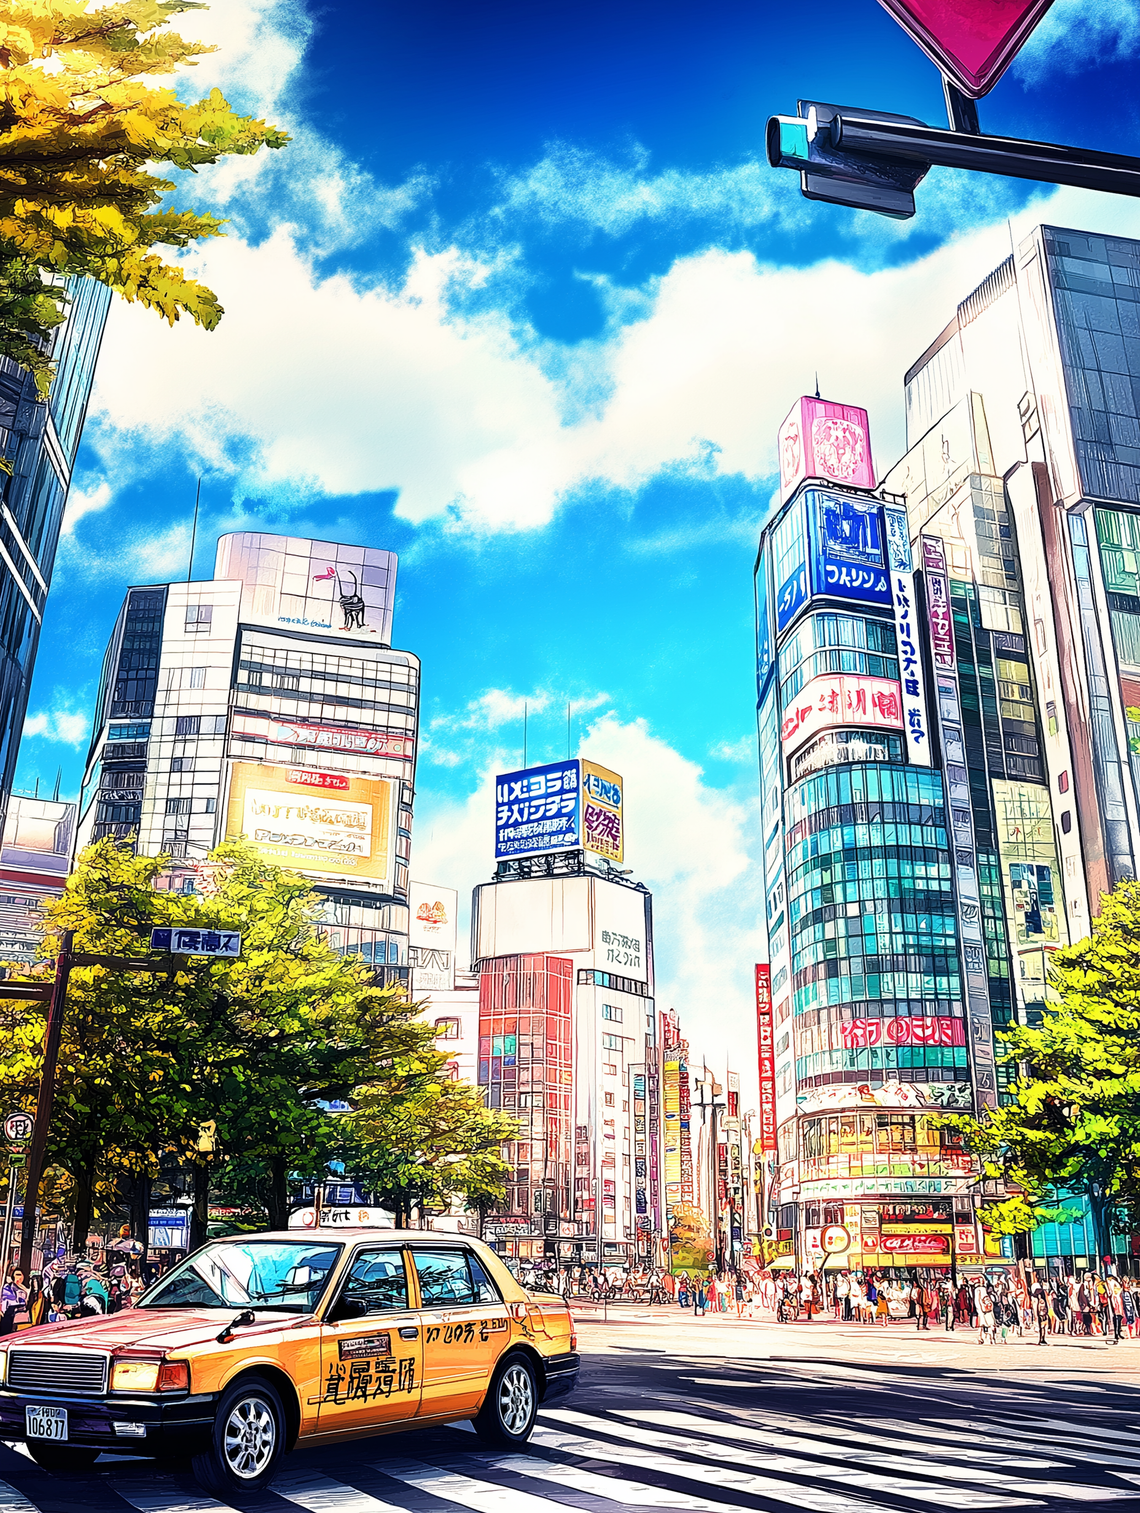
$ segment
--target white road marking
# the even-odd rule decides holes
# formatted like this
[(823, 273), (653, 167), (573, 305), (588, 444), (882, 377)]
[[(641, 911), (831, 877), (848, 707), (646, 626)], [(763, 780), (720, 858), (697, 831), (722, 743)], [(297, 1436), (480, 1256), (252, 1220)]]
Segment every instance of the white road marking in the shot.
[(614, 1502), (634, 1507), (671, 1508), (683, 1509), (688, 1513), (753, 1513), (733, 1504), (702, 1499), (686, 1492), (677, 1492), (621, 1477), (609, 1476), (565, 1464), (523, 1455), (513, 1455), (496, 1460), (493, 1464), (497, 1467), (527, 1476), (551, 1481), (576, 1491), (607, 1498)]
[(313, 1513), (406, 1513), (405, 1509), (321, 1474), (314, 1472), (274, 1477), (269, 1488), (273, 1493)]
[(483, 1513), (555, 1513), (567, 1513), (566, 1504), (517, 1489), (504, 1487), (414, 1461), (376, 1463), (375, 1469), (409, 1485)]
[[(900, 1494), (913, 1499), (945, 1505), (951, 1501), (961, 1508), (993, 1508), (1025, 1505), (1022, 1497), (1012, 1497), (931, 1481), (921, 1481), (913, 1477), (884, 1476), (858, 1467), (848, 1468), (798, 1456), (779, 1454), (753, 1455), (749, 1461), (768, 1470), (852, 1485), (863, 1491)], [(649, 1429), (640, 1422), (635, 1426), (628, 1426), (565, 1408), (549, 1414), (566, 1422), (604, 1431), (642, 1445), (650, 1445), (716, 1460), (724, 1454), (725, 1447), (700, 1439)], [(695, 1480), (707, 1479), (706, 1471), (690, 1464), (688, 1474)]]
[(204, 1495), (193, 1495), (189, 1497), (178, 1491), (157, 1491), (144, 1493), (114, 1485), (111, 1490), (142, 1513), (238, 1513), (231, 1506)]
[(0, 1480), (0, 1508), (7, 1513), (40, 1513), (40, 1510), (15, 1488), (6, 1482)]
[(919, 1440), (905, 1440), (898, 1434), (888, 1437), (868, 1432), (867, 1422), (860, 1420), (847, 1429), (832, 1422), (823, 1422), (790, 1415), (774, 1414), (748, 1408), (733, 1410), (757, 1422), (796, 1432), (805, 1431), (811, 1436), (821, 1439), (835, 1439), (848, 1444), (854, 1436), (860, 1446), (883, 1446), (895, 1452), (904, 1450), (909, 1454), (929, 1455), (938, 1454), (952, 1456), (954, 1460), (979, 1461), (990, 1467), (1007, 1467), (1021, 1469), (1053, 1469), (1067, 1467), (1068, 1461), (1026, 1456), (995, 1455), (992, 1451), (974, 1448), (949, 1442), (946, 1433), (938, 1433), (936, 1445)]

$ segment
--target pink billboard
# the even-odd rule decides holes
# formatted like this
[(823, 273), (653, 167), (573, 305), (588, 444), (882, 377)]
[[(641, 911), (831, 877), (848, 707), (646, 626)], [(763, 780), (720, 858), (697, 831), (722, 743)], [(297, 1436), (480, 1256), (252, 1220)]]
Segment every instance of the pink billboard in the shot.
[(825, 674), (810, 680), (792, 700), (785, 712), (781, 728), (782, 742), (786, 750), (797, 747), (817, 731), (847, 725), (901, 730), (903, 724), (901, 686), (893, 680), (859, 675)]
[(805, 478), (820, 478), (841, 486), (872, 489), (875, 485), (867, 411), (860, 408), (806, 396), (798, 399), (780, 429), (778, 441), (781, 483), (781, 502), (786, 501)]

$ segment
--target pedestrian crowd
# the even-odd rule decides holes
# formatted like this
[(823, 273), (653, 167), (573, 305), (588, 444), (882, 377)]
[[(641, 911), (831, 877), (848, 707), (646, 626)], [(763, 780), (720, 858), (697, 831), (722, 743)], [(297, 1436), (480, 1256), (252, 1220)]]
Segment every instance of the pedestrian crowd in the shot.
[(73, 1318), (113, 1313), (132, 1306), (147, 1285), (138, 1266), (124, 1261), (100, 1267), (85, 1258), (63, 1258), (46, 1263), (42, 1271), (33, 1272), (28, 1280), (20, 1267), (10, 1268), (0, 1288), (0, 1337), (41, 1324), (60, 1322)]

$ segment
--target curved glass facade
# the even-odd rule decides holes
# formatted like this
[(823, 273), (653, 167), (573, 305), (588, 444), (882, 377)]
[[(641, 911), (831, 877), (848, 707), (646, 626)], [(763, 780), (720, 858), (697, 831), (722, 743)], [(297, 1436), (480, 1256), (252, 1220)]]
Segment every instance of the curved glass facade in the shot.
[[(869, 763), (818, 773), (791, 787), (786, 794), (785, 871), (790, 932), (797, 1086), (814, 1087), (839, 1082), (890, 1079), (917, 1082), (961, 1081), (968, 1075), (965, 1035), (955, 1024), (964, 1014), (945, 799), (941, 773), (930, 769)], [(866, 1022), (898, 1019), (896, 1027)]]

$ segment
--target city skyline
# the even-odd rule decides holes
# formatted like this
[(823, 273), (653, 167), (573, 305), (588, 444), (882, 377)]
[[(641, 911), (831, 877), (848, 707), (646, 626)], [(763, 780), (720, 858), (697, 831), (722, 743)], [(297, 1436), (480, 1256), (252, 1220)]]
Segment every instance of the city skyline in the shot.
[[(628, 17), (607, 38), (632, 80), (622, 99), (606, 97), (607, 63), (596, 58), (572, 101), (523, 97), (484, 116), (470, 141), (455, 129), (464, 109), (456, 38), (432, 100), (459, 89), (434, 131), (418, 109), (405, 129), (392, 91), (379, 141), (357, 108), (327, 92), (337, 11), (319, 27), (296, 5), (235, 5), (194, 16), (199, 34), (224, 46), (195, 71), (194, 87), (219, 81), (241, 105), (283, 119), (296, 137), (289, 166), (268, 159), (212, 177), (233, 221), (229, 237), (197, 256), (230, 312), (214, 334), (154, 328), (115, 303), (48, 614), (17, 786), (77, 789), (103, 646), (127, 584), (185, 577), (198, 473), (203, 477), (195, 577), (204, 577), (217, 534), (259, 528), (376, 544), (401, 555), (400, 624), (426, 665), (416, 871), (468, 892), (484, 876), (487, 796), (494, 774), (520, 764), (524, 706), (529, 761), (563, 756), (568, 699), (582, 752), (627, 775), (631, 843), (663, 913), (658, 958), (662, 1005), (707, 998), (723, 1047), (751, 1008), (749, 970), (761, 907), (751, 689), (751, 556), (775, 484), (776, 427), (796, 395), (820, 391), (870, 410), (881, 471), (906, 451), (899, 379), (939, 330), (946, 310), (1003, 259), (1010, 240), (1038, 221), (1136, 233), (1140, 223), (1129, 201), (934, 172), (921, 187), (917, 220), (896, 225), (800, 200), (794, 180), (761, 167), (763, 117), (805, 92), (942, 119), (938, 76), (885, 14), (868, 5), (858, 36), (834, 31), (809, 59), (789, 21), (726, 15), (740, 60), (726, 65), (724, 41), (694, 57), (677, 13), (664, 15), (651, 66), (630, 67), (636, 44)], [(987, 128), (1080, 141), (1084, 110), (1100, 88), (1116, 97), (1136, 37), (1107, 18), (1081, 35), (1061, 2), (980, 112)], [(382, 42), (383, 70), (427, 84), (427, 19)], [(500, 78), (545, 46), (539, 29), (500, 59), (485, 40), (476, 56)]]

